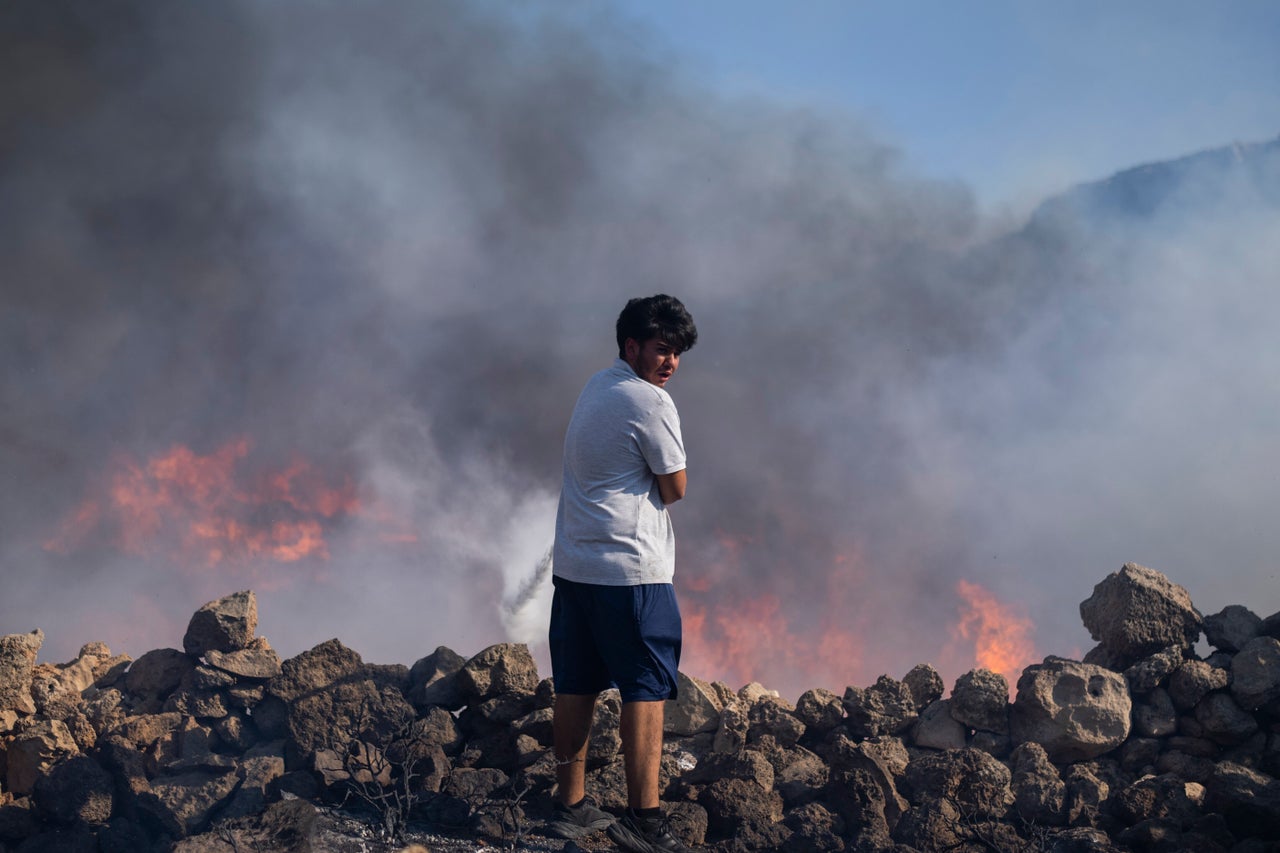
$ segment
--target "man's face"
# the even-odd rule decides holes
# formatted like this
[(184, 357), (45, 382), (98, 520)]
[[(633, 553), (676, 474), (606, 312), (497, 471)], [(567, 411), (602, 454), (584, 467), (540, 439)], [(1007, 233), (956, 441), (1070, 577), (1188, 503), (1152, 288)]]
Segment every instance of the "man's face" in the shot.
[(639, 377), (659, 387), (664, 387), (678, 367), (680, 354), (674, 347), (659, 338), (652, 338), (642, 344), (628, 337), (624, 345), (625, 359)]

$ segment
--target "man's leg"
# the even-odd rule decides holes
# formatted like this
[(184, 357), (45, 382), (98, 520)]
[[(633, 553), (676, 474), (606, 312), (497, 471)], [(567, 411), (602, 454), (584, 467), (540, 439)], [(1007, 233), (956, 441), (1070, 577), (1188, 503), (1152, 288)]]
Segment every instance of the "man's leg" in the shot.
[(659, 774), (661, 762), (665, 703), (661, 701), (633, 701), (622, 704), (620, 731), (625, 762), (625, 769), (628, 791), (628, 804), (633, 809), (647, 809), (659, 807)]
[(556, 774), (558, 789), (558, 797), (564, 805), (575, 805), (585, 797), (585, 762), (597, 694), (573, 695), (556, 695), (553, 722), (554, 751), (557, 763)]

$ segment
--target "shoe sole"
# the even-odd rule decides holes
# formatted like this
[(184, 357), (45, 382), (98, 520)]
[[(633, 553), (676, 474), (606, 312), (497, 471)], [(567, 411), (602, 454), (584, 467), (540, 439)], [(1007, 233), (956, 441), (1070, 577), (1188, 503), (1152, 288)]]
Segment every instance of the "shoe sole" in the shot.
[(548, 831), (560, 838), (569, 839), (574, 839), (602, 831), (614, 825), (615, 821), (611, 819), (599, 819), (593, 823), (585, 825), (563, 821), (554, 821), (548, 824)]

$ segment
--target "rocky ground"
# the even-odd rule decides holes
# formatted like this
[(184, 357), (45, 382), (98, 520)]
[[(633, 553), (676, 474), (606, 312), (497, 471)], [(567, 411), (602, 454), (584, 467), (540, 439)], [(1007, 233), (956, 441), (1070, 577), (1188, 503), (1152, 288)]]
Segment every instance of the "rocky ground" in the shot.
[[(837, 694), (814, 688), (792, 704), (756, 683), (737, 690), (680, 674), (680, 698), (668, 704), (661, 785), (674, 827), (687, 841), (720, 851), (1220, 851), (1234, 853), (1280, 850), (1280, 616), (1263, 618), (1240, 605), (1203, 617), (1183, 589), (1153, 570), (1130, 564), (1101, 580), (1079, 612), (1098, 645), (1080, 661), (1053, 657), (1023, 670), (1012, 704), (1004, 677), (981, 669), (966, 673), (948, 691), (930, 665)], [(212, 602), (193, 615), (180, 649), (153, 649), (135, 660), (92, 642), (69, 664), (37, 663), (41, 633), (0, 636), (0, 852), (400, 851), (415, 843), (428, 850), (612, 850), (603, 834), (574, 845), (542, 835), (555, 783), (550, 751), (552, 688), (521, 645), (497, 644), (466, 660), (443, 646), (411, 667), (367, 664), (335, 639), (283, 661), (257, 633), (256, 601), (249, 591)], [(626, 803), (617, 727), (621, 706), (615, 691), (600, 699), (588, 760), (588, 787), (606, 809), (617, 811)], [(1194, 651), (1202, 635), (1213, 651), (1203, 658)]]

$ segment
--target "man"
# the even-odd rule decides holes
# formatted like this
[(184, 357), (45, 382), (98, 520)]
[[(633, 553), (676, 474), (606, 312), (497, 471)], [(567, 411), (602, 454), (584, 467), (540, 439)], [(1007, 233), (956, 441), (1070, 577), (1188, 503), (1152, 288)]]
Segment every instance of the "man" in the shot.
[[(558, 793), (552, 831), (572, 839), (606, 827), (613, 842), (635, 853), (690, 850), (670, 832), (659, 802), (664, 702), (675, 697), (682, 626), (673, 588), (674, 538), (667, 507), (684, 496), (686, 485), (685, 456), (678, 413), (665, 387), (678, 367), (681, 355), (695, 344), (698, 333), (686, 308), (674, 297), (659, 295), (629, 301), (616, 322), (619, 359), (589, 380), (577, 402), (565, 437), (562, 491), (557, 516), (553, 564), (554, 594), (549, 638), (555, 687), (554, 730)], [(597, 694), (616, 685), (622, 698), (621, 729), (629, 808), (617, 823), (585, 797), (585, 760)]]

